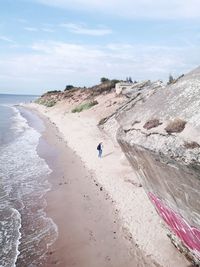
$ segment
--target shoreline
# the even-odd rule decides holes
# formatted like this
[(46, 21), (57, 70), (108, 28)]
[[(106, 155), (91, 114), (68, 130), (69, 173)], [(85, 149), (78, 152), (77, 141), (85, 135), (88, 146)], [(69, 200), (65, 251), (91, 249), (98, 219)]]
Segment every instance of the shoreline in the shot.
[[(47, 193), (45, 198), (47, 202), (46, 212), (48, 217), (52, 218), (58, 228), (58, 237), (54, 244), (50, 246), (47, 256), (47, 261), (42, 266), (48, 267), (56, 265), (61, 267), (66, 266), (92, 267), (115, 266), (153, 266), (158, 267), (158, 265), (151, 262), (143, 253), (129, 235), (124, 233), (114, 202), (98, 182), (94, 174), (88, 170), (77, 154), (69, 148), (56, 128), (56, 126), (43, 117), (46, 129), (42, 136), (38, 149), (39, 155), (45, 158), (52, 171), (49, 180), (52, 186), (51, 190)], [(76, 212), (69, 211), (71, 206), (76, 209)], [(48, 158), (46, 152), (51, 150)]]
[[(117, 211), (117, 215), (120, 219), (120, 223), (123, 234), (126, 234), (136, 245), (143, 252), (143, 256), (153, 264), (152, 266), (161, 266), (167, 267), (178, 266), (183, 267), (188, 266), (188, 262), (173, 246), (167, 236), (167, 231), (164, 227), (142, 188), (138, 186), (139, 182), (132, 169), (129, 165), (126, 159), (122, 157), (122, 153), (119, 147), (101, 133), (94, 118), (89, 119), (88, 116), (82, 116), (75, 114), (65, 114), (59, 106), (48, 110), (41, 106), (35, 104), (31, 104), (27, 107), (35, 110), (47, 118), (61, 133), (62, 137), (67, 144), (81, 159), (86, 168), (93, 172), (96, 176), (96, 179), (112, 200)], [(102, 140), (106, 146), (106, 150), (104, 156), (100, 161), (96, 157), (96, 152), (94, 148), (98, 140)], [(87, 145), (87, 151), (83, 148)], [(70, 129), (66, 126), (70, 124)], [(150, 264), (143, 266), (151, 266)]]

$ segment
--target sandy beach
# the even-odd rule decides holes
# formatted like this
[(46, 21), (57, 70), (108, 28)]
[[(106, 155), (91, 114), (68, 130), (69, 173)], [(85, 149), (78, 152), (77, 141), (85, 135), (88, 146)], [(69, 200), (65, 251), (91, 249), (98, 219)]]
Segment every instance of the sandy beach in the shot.
[(142, 252), (132, 237), (122, 226), (115, 203), (103, 187), (98, 181), (94, 173), (88, 170), (77, 154), (69, 148), (54, 125), (47, 121), (45, 121), (46, 130), (38, 148), (38, 152), (40, 156), (45, 158), (47, 162), (53, 171), (50, 180), (53, 189), (47, 195), (47, 215), (51, 217), (58, 226), (58, 239), (49, 249), (47, 260), (42, 266), (133, 266), (158, 266)]
[(200, 0), (183, 1), (134, 0), (5, 0), (1, 2), (0, 43), (1, 50), (0, 69), (0, 267), (200, 267), (200, 54), (200, 35), (198, 26), (200, 22)]
[[(58, 226), (59, 235), (57, 241), (49, 249), (47, 266), (101, 266), (157, 266), (172, 267), (176, 266), (183, 267), (190, 266), (189, 262), (174, 247), (167, 236), (167, 231), (145, 193), (138, 178), (123, 155), (120, 148), (114, 140), (100, 130), (97, 126), (104, 103), (98, 98), (100, 105), (82, 113), (74, 114), (70, 112), (72, 106), (61, 103), (52, 108), (48, 108), (35, 104), (30, 104), (29, 108), (40, 113), (45, 121), (46, 129), (44, 137), (48, 144), (40, 144), (39, 155), (46, 151), (44, 155), (50, 167), (54, 170), (51, 176), (52, 189), (47, 196), (47, 213)], [(101, 141), (104, 145), (103, 156), (100, 160), (97, 156), (96, 145)], [(109, 95), (108, 100), (113, 98), (113, 95)], [(112, 107), (107, 112), (112, 112)]]

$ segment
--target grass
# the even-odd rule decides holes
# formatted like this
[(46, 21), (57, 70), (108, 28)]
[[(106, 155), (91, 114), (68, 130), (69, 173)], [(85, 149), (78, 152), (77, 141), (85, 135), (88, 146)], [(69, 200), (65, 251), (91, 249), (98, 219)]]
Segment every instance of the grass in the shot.
[(56, 103), (56, 101), (54, 100), (50, 100), (46, 102), (45, 105), (47, 107), (51, 107), (55, 105)]
[(98, 103), (97, 101), (90, 101), (92, 102), (87, 102), (80, 105), (79, 105), (73, 109), (72, 110), (71, 112), (73, 113), (77, 113), (78, 111), (78, 113), (84, 111), (82, 110), (86, 110), (89, 109), (95, 105), (99, 104)]
[(39, 104), (43, 105), (47, 107), (51, 107), (55, 105), (56, 103), (56, 101), (52, 99), (48, 100), (46, 100), (44, 99), (40, 98), (35, 101), (38, 105)]

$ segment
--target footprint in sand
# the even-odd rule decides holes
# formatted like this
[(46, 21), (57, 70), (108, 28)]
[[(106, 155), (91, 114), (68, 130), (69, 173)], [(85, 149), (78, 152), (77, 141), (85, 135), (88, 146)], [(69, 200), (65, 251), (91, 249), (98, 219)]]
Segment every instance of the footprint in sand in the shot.
[(86, 200), (90, 200), (90, 197), (87, 195), (83, 195), (83, 196)]
[(96, 238), (95, 238), (93, 233), (90, 229), (89, 234), (89, 240), (94, 241), (96, 241)]
[(111, 261), (111, 258), (108, 256), (106, 256), (105, 259), (105, 261)]

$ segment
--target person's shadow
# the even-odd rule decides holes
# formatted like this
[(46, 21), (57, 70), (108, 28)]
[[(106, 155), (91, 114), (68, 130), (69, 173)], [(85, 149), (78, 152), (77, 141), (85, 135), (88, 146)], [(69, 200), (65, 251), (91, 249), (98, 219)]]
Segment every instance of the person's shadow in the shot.
[(108, 153), (102, 156), (104, 158), (112, 154), (113, 154), (113, 152), (109, 152), (111, 153)]

